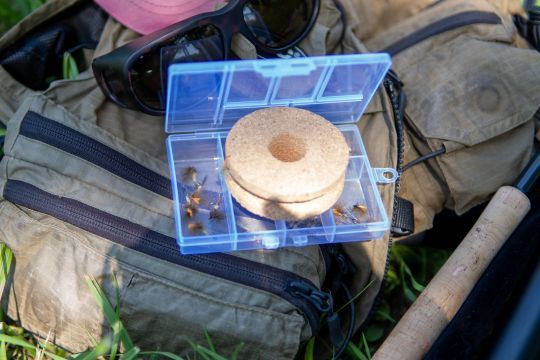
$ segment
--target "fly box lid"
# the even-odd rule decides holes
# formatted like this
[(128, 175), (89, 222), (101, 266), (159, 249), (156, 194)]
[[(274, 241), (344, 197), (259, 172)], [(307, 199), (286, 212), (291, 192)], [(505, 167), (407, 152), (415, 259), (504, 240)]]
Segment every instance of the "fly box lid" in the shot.
[[(394, 169), (371, 169), (357, 126), (353, 124), (359, 119), (382, 81), (391, 64), (388, 54), (356, 54), (301, 58), (188, 63), (175, 64), (169, 67), (166, 120), (166, 131), (170, 134), (167, 144), (175, 206), (177, 238), (182, 253), (198, 253), (293, 246), (302, 246), (323, 243), (368, 240), (380, 237), (389, 229), (389, 223), (376, 184), (394, 182), (397, 175)], [(223, 167), (226, 134), (240, 118), (257, 110), (269, 107), (293, 107), (308, 110), (325, 118), (338, 127), (348, 144), (350, 152), (343, 193), (333, 208), (316, 217), (300, 221), (270, 220), (253, 214), (240, 206), (231, 195), (224, 180)]]
[(359, 119), (392, 63), (388, 54), (354, 54), (303, 58), (184, 63), (172, 65), (169, 69), (166, 121), (166, 131), (170, 133), (225, 130), (230, 129), (236, 121), (245, 115), (261, 108), (277, 106), (290, 106), (305, 109), (320, 115), (335, 124), (353, 123)]

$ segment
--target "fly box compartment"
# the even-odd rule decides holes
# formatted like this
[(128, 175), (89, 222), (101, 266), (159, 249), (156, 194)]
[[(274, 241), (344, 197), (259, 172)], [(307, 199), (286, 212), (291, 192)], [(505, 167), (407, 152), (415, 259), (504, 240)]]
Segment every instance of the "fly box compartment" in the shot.
[[(388, 54), (355, 54), (305, 58), (188, 63), (176, 64), (169, 67), (167, 109), (166, 114), (167, 148), (175, 207), (177, 241), (183, 254), (219, 252), (253, 249), (273, 249), (286, 246), (304, 246), (318, 244), (369, 240), (381, 238), (389, 228), (389, 222), (376, 184), (393, 183), (398, 175), (394, 169), (371, 168), (358, 128), (354, 123), (360, 118), (391, 64)], [(271, 220), (251, 213), (240, 205), (231, 195), (224, 178), (225, 143), (228, 132), (237, 121), (247, 114), (267, 107), (294, 107), (310, 111), (323, 117), (335, 125), (342, 133), (349, 148), (349, 160), (345, 176), (344, 190), (334, 206), (320, 215), (300, 221)]]

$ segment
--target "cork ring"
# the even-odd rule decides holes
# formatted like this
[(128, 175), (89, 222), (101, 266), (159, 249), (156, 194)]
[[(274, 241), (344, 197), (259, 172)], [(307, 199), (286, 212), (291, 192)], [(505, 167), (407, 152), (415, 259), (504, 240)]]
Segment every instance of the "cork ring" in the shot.
[(346, 170), (349, 159), (349, 148), (341, 132), (323, 117), (303, 109), (283, 107), (275, 107), (255, 111), (243, 117), (234, 125), (226, 139), (225, 150), (225, 180), (232, 195), (242, 206), (255, 214), (274, 220), (301, 220), (320, 214), (330, 208), (339, 198), (343, 190)]

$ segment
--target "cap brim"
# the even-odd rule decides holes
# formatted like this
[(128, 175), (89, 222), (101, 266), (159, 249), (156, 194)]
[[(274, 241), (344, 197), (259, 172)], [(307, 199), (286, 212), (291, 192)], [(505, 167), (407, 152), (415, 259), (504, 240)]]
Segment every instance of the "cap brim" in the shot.
[(214, 11), (218, 3), (223, 3), (223, 0), (186, 0), (182, 1), (154, 0), (95, 0), (96, 3), (111, 16), (125, 26), (141, 34), (147, 34), (202, 13)]

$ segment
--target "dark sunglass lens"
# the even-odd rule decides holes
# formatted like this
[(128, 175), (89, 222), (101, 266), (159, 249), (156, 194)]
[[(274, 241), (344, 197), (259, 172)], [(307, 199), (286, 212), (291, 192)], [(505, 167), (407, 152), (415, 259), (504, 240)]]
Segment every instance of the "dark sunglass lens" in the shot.
[(172, 39), (164, 46), (155, 49), (141, 56), (133, 65), (130, 71), (130, 80), (135, 94), (141, 102), (152, 109), (161, 110), (165, 109), (166, 94), (166, 75), (168, 66), (175, 63), (184, 62), (192, 62), (220, 60), (224, 59), (224, 49), (222, 36), (218, 30), (212, 25), (206, 25), (201, 27), (193, 29), (178, 36)]
[(257, 40), (262, 44), (271, 48), (279, 48), (294, 43), (305, 31), (316, 9), (314, 0), (248, 0), (243, 11), (244, 15), (244, 19), (250, 30)]

